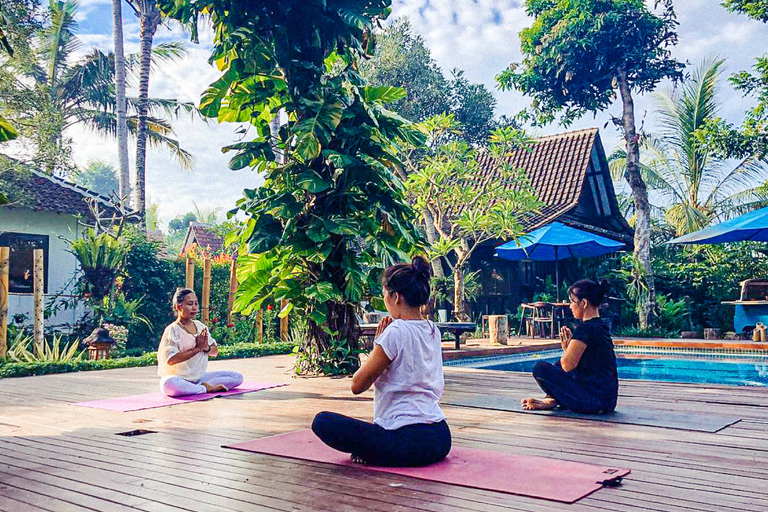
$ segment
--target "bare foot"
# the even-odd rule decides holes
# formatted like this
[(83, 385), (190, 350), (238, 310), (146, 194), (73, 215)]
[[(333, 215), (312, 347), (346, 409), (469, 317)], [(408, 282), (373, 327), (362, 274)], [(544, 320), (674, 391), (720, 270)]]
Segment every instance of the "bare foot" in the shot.
[(356, 456), (358, 455), (351, 454), (350, 458), (351, 462), (352, 462), (356, 464), (366, 464), (366, 461), (360, 456)]
[(547, 397), (541, 400), (533, 398), (528, 398), (521, 400), (522, 408), (528, 410), (549, 410), (557, 408), (557, 403), (552, 397)]
[(222, 384), (210, 384), (206, 382), (202, 382), (201, 384), (206, 388), (207, 393), (225, 392), (229, 390)]

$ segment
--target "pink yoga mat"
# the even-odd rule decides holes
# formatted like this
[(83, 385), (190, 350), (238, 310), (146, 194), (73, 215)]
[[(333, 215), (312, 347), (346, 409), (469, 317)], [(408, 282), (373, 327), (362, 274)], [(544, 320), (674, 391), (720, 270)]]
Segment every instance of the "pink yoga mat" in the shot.
[(71, 403), (71, 405), (103, 409), (124, 412), (155, 408), (211, 399), (215, 397), (223, 397), (258, 391), (286, 385), (279, 383), (244, 382), (236, 388), (225, 392), (217, 393), (208, 393), (178, 397), (169, 397), (160, 392), (85, 402)]
[(453, 447), (447, 458), (440, 462), (423, 468), (390, 468), (355, 464), (351, 462), (348, 454), (339, 452), (327, 446), (308, 429), (224, 446), (227, 448), (339, 465), (408, 476), (420, 479), (571, 503), (601, 488), (604, 482), (617, 482), (622, 477), (630, 473), (629, 469), (611, 468), (542, 457), (518, 455), (458, 447)]

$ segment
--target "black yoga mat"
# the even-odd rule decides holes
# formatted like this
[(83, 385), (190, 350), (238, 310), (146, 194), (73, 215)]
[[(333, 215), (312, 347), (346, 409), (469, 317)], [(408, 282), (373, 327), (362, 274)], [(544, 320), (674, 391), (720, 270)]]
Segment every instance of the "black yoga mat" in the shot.
[(723, 416), (690, 412), (680, 412), (648, 408), (624, 406), (620, 404), (615, 412), (604, 414), (578, 414), (564, 409), (548, 410), (526, 410), (521, 407), (520, 398), (496, 395), (476, 395), (468, 397), (454, 397), (443, 400), (442, 404), (476, 408), (571, 418), (658, 427), (714, 433), (741, 420), (741, 418), (730, 416)]

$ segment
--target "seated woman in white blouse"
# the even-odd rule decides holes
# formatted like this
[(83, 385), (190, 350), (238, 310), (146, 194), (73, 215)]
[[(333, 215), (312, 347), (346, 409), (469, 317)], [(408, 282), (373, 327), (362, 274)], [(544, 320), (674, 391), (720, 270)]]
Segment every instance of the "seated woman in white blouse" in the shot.
[(198, 300), (193, 290), (185, 288), (178, 288), (173, 297), (173, 309), (177, 316), (176, 321), (166, 327), (163, 333), (157, 354), (158, 360), (158, 374), (161, 378), (160, 385), (162, 392), (168, 396), (174, 397), (206, 393), (226, 391), (239, 386), (243, 381), (243, 377), (240, 373), (229, 371), (221, 371), (207, 372), (208, 356), (214, 357), (218, 355), (217, 342), (208, 334), (208, 328), (201, 322), (194, 319), (199, 311)]

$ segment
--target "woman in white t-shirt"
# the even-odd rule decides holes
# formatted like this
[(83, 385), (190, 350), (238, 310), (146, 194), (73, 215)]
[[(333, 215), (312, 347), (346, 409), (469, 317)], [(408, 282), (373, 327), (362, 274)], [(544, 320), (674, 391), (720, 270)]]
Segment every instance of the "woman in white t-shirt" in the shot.
[(411, 467), (428, 465), (444, 459), (451, 449), (451, 434), (439, 404), (444, 386), (440, 333), (435, 324), (421, 317), (420, 308), (429, 300), (431, 269), (427, 261), (417, 256), (411, 264), (401, 264), (386, 268), (383, 280), (384, 303), (390, 315), (379, 323), (373, 349), (365, 363), (354, 375), (351, 388), (353, 394), (359, 394), (374, 386), (374, 420), (373, 424), (330, 412), (321, 412), (314, 419), (312, 429), (317, 436), (332, 448), (351, 454), (353, 461), (382, 466)]
[(177, 316), (177, 320), (165, 328), (157, 353), (158, 361), (158, 374), (161, 378), (160, 387), (163, 393), (173, 397), (225, 391), (239, 386), (243, 381), (243, 377), (240, 373), (229, 371), (207, 372), (208, 356), (214, 357), (218, 355), (217, 343), (209, 334), (206, 326), (195, 319), (199, 310), (197, 297), (192, 289), (178, 288), (173, 297), (173, 308)]

